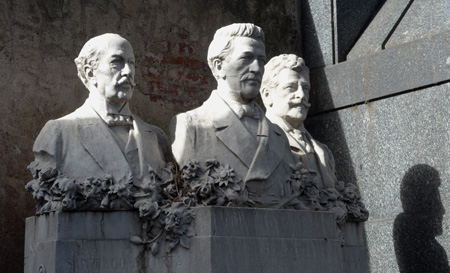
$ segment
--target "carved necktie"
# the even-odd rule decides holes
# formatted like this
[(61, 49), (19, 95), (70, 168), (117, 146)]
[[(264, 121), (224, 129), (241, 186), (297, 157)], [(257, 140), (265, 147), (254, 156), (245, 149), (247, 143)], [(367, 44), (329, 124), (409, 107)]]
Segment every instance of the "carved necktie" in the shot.
[(306, 138), (306, 135), (299, 130), (297, 129), (293, 129), (291, 132), (292, 136), (298, 141), (306, 153), (311, 153), (312, 151), (312, 149)]
[(243, 116), (251, 117), (252, 118), (256, 119), (260, 119), (260, 114), (257, 108), (252, 105), (248, 105), (244, 104), (246, 105), (242, 105)]

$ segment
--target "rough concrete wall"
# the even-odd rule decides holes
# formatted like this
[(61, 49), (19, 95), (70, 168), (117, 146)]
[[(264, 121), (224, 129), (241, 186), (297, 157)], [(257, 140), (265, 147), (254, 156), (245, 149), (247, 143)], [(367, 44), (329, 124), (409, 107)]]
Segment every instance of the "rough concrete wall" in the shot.
[(267, 54), (269, 58), (279, 53), (297, 53), (298, 38), (295, 0), (246, 0), (183, 0), (179, 1), (145, 0), (88, 0), (80, 1), (58, 0), (5, 0), (0, 2), (0, 60), (1, 124), (0, 146), (1, 152), (0, 181), (0, 272), (23, 272), (24, 219), (34, 214), (34, 202), (23, 187), (31, 178), (25, 167), (34, 159), (31, 150), (35, 138), (46, 121), (60, 117), (73, 111), (83, 103), (88, 93), (76, 76), (76, 69), (73, 61), (83, 45), (89, 38), (107, 32), (119, 33), (130, 41), (133, 46), (137, 61), (137, 91), (132, 100), (132, 110), (147, 122), (158, 125), (167, 132), (169, 120), (178, 112), (185, 111), (201, 104), (216, 85), (206, 62), (206, 52), (215, 30), (222, 26), (236, 22), (252, 22), (262, 27), (266, 33)]

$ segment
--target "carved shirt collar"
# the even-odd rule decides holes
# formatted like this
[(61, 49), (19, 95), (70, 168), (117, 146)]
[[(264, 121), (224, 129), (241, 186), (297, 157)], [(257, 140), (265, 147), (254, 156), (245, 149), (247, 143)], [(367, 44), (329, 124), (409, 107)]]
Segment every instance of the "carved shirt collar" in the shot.
[(289, 133), (293, 132), (294, 130), (298, 130), (302, 132), (302, 133), (306, 133), (306, 129), (304, 127), (303, 122), (298, 128), (294, 128), (291, 124), (281, 117), (271, 113), (272, 112), (266, 112), (266, 116), (272, 123), (276, 124), (282, 128), (285, 131)]
[[(107, 124), (111, 126), (116, 125), (123, 125), (132, 124), (133, 119), (132, 114), (129, 108), (129, 103), (127, 102), (123, 105), (121, 109), (118, 109), (112, 106), (107, 100), (102, 97), (95, 95), (91, 93), (88, 99), (89, 103), (94, 110)], [(119, 124), (114, 124), (118, 122), (112, 122), (112, 119), (120, 119)], [(124, 123), (123, 120), (125, 119), (127, 120)]]
[(264, 114), (262, 110), (256, 102), (255, 99), (252, 100), (248, 103), (244, 104), (240, 102), (234, 100), (225, 95), (220, 92), (216, 92), (225, 102), (237, 116), (240, 119), (245, 116), (248, 116), (256, 119), (260, 119)]

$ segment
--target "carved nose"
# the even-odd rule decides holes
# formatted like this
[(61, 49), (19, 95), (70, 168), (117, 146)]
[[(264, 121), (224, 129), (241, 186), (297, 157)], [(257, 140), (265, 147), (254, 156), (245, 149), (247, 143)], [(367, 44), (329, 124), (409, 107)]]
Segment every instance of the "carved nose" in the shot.
[(297, 98), (301, 98), (302, 100), (305, 96), (305, 93), (302, 87), (300, 85), (295, 93), (295, 97)]
[(264, 66), (259, 64), (261, 63), (256, 59), (250, 64), (250, 71), (256, 73), (261, 73), (262, 75), (264, 67)]
[(131, 75), (132, 71), (130, 64), (126, 63), (123, 69), (122, 70), (122, 75)]

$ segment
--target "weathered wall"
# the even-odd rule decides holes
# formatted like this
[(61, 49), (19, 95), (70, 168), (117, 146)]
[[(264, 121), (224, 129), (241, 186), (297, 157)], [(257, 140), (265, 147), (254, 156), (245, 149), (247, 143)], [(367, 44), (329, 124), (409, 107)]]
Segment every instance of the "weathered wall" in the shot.
[[(450, 223), (448, 215), (450, 203), (450, 17), (448, 13), (450, 2), (442, 0), (403, 1), (387, 0), (378, 12), (374, 11), (373, 18), (368, 25), (362, 26), (365, 30), (351, 49), (347, 51), (347, 61), (335, 64), (329, 63), (323, 68), (311, 71), (312, 91), (311, 98), (313, 105), (307, 127), (316, 138), (328, 144), (335, 157), (339, 179), (356, 183), (360, 188), (363, 200), (370, 213), (370, 218), (361, 228), (365, 235), (368, 252), (368, 270), (348, 272), (450, 272), (448, 257), (450, 249)], [(311, 51), (328, 48), (322, 47), (307, 49)], [(330, 52), (316, 55), (329, 56)], [(323, 29), (328, 34), (330, 29)]]
[(25, 167), (33, 160), (31, 149), (35, 138), (46, 121), (60, 117), (74, 110), (83, 103), (88, 93), (77, 77), (73, 61), (83, 45), (89, 38), (107, 32), (119, 33), (130, 41), (133, 46), (137, 61), (137, 91), (132, 101), (133, 111), (149, 123), (155, 124), (167, 131), (169, 121), (174, 114), (193, 108), (206, 99), (216, 83), (206, 64), (207, 48), (216, 29), (227, 24), (238, 22), (252, 22), (265, 29), (268, 58), (281, 53), (299, 53), (295, 0), (249, 0), (245, 1), (237, 0), (128, 0), (100, 1), (88, 0), (80, 1), (58, 0), (5, 0), (0, 2), (0, 62), (1, 124), (0, 147), (1, 151), (0, 178), (0, 272), (23, 272), (24, 219), (34, 214), (34, 202), (23, 187), (32, 178)]

